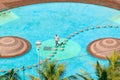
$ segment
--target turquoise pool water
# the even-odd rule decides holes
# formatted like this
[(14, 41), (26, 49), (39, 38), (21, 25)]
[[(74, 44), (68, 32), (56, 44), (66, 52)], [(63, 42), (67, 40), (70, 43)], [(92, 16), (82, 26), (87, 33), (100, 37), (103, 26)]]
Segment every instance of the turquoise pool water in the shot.
[[(89, 30), (79, 34), (70, 39), (77, 43), (81, 48), (81, 50), (76, 57), (74, 57), (67, 59), (61, 60), (58, 62), (64, 62), (66, 65), (66, 71), (64, 75), (64, 76), (68, 76), (75, 73), (79, 72), (80, 67), (81, 68), (86, 71), (90, 73), (94, 79), (96, 79), (94, 70), (94, 66), (90, 65), (96, 63), (96, 60), (99, 60), (101, 64), (105, 66), (107, 65), (107, 61), (92, 57), (87, 51), (86, 49), (88, 44), (92, 41), (100, 38), (109, 37), (120, 38), (120, 28), (108, 28), (109, 25), (117, 26), (116, 25), (120, 26), (120, 25), (119, 21), (120, 17), (115, 17), (120, 15), (120, 11), (105, 7), (96, 5), (77, 3), (46, 3), (44, 4), (40, 4), (30, 5), (22, 7), (11, 9), (11, 10), (18, 18), (15, 20), (0, 26), (0, 36), (18, 36), (26, 39), (30, 42), (32, 46), (30, 51), (24, 55), (14, 58), (7, 58), (5, 59), (1, 58), (0, 61), (0, 70), (4, 69), (5, 70), (9, 70), (12, 68), (20, 68), (24, 65), (26, 67), (30, 65), (37, 64), (37, 60), (38, 56), (36, 50), (35, 43), (38, 39), (39, 40), (43, 42), (50, 39), (53, 39), (55, 34), (58, 34), (61, 38), (65, 38), (70, 34), (85, 28), (90, 28), (92, 25), (93, 27), (100, 26), (107, 26), (107, 28), (104, 28)], [(26, 69), (25, 74), (31, 74), (36, 75), (34, 69)], [(18, 71), (22, 77), (23, 78), (24, 77), (22, 71)], [(41, 57), (41, 60), (43, 60), (43, 57)]]

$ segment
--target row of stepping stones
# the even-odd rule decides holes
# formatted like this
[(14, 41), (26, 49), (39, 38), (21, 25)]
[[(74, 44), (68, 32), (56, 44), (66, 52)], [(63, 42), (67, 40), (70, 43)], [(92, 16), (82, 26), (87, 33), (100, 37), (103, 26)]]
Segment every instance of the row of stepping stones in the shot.
[[(60, 48), (61, 51), (65, 51), (64, 50), (65, 45), (68, 41), (69, 40), (76, 35), (85, 31), (97, 29), (104, 28), (119, 28), (119, 26), (114, 26), (111, 25), (107, 26), (100, 26), (102, 27), (99, 26), (87, 28), (85, 28), (82, 30), (80, 30), (69, 35), (63, 40), (63, 43), (61, 47)], [(43, 64), (41, 63), (48, 61), (46, 60), (51, 60), (55, 55), (56, 54), (59, 47), (54, 47), (51, 54), (45, 59), (39, 62), (39, 65)], [(21, 68), (16, 68), (15, 71), (23, 70), (21, 71), (23, 71), (27, 69), (32, 69), (34, 67), (38, 67), (38, 64), (33, 64), (32, 66), (28, 66), (26, 67), (22, 66)], [(4, 71), (6, 70), (1, 70), (0, 72), (4, 73), (5, 72), (9, 72), (12, 70)]]
[[(53, 58), (57, 52), (58, 48), (59, 47), (54, 47), (51, 54), (50, 55), (50, 56), (43, 60), (39, 62), (39, 66), (40, 65), (44, 62), (45, 62), (49, 60), (51, 60), (52, 56)], [(32, 69), (34, 67), (38, 67), (38, 64), (34, 64), (31, 66), (26, 66), (28, 67), (22, 66), (20, 69), (18, 68), (15, 69), (16, 72), (20, 70), (24, 71), (24, 70), (28, 69)], [(65, 44), (66, 42), (65, 41), (67, 40), (64, 40), (62, 46), (60, 48), (61, 51), (65, 50), (64, 49)], [(12, 70), (4, 71), (6, 70), (1, 70), (0, 72), (4, 73), (5, 72), (10, 72)]]
[[(67, 36), (63, 41), (63, 43), (61, 47), (60, 48), (61, 52), (62, 50), (63, 52), (65, 45), (68, 41), (69, 40), (76, 35), (84, 31), (85, 30), (86, 31), (90, 30), (89, 29), (89, 28), (84, 28), (84, 30), (82, 30), (75, 32)], [(109, 27), (105, 26), (101, 26), (103, 27), (98, 26), (94, 27), (89, 27), (91, 28), (90, 29), (94, 30), (93, 29), (106, 28), (118, 28), (120, 26), (114, 26), (114, 27), (111, 25), (107, 26)], [(54, 47), (53, 52), (50, 54), (51, 55), (44, 60), (51, 60), (51, 58), (53, 58), (57, 52), (58, 48), (59, 47)]]

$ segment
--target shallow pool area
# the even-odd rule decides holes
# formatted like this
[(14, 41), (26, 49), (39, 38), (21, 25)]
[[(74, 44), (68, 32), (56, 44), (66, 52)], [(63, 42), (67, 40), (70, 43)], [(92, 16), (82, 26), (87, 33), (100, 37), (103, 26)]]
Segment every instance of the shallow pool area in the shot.
[[(12, 68), (16, 68), (20, 69), (19, 73), (22, 77), (23, 80), (25, 74), (26, 75), (30, 74), (37, 75), (34, 70), (34, 65), (38, 63), (38, 54), (36, 50), (36, 47), (35, 42), (39, 40), (42, 42), (40, 54), (40, 60), (43, 60), (49, 57), (52, 51), (48, 51), (48, 52), (43, 49), (45, 46), (54, 48), (54, 37), (56, 34), (59, 35), (60, 39), (64, 41), (65, 39), (69, 39), (64, 50), (62, 51), (58, 50), (57, 54), (54, 55), (51, 60), (59, 60), (60, 64), (62, 62), (66, 64), (66, 71), (64, 75), (62, 76), (68, 76), (79, 72), (81, 68), (91, 74), (94, 79), (96, 79), (94, 68), (93, 64), (95, 64), (97, 60), (104, 66), (106, 66), (108, 61), (97, 58), (94, 57), (88, 53), (87, 48), (88, 44), (97, 39), (104, 38), (120, 38), (120, 26), (119, 19), (120, 11), (113, 9), (101, 6), (89, 4), (77, 3), (44, 3), (40, 4), (37, 4), (20, 7), (9, 10), (17, 16), (17, 18), (16, 19), (5, 23), (5, 24), (0, 25), (0, 36), (16, 36), (21, 37), (25, 39), (30, 42), (31, 46), (31, 49), (25, 54), (17, 57), (11, 58), (0, 58), (0, 70), (4, 70), (7, 71), (11, 69)], [(26, 69), (24, 73), (21, 70), (21, 69), (24, 65)], [(32, 66), (32, 69), (28, 69), (27, 66)], [(118, 16), (117, 19), (116, 18), (115, 20), (116, 16)], [(0, 74), (3, 74), (2, 71)], [(26, 78), (26, 80), (30, 80), (28, 79)]]

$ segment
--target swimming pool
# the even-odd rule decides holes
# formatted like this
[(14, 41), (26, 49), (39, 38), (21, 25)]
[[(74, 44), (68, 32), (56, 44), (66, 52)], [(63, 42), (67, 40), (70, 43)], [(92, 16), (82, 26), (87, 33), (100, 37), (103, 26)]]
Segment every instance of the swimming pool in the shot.
[[(66, 65), (66, 71), (65, 76), (72, 75), (70, 74), (75, 74), (81, 68), (84, 70), (89, 72), (92, 76), (96, 78), (94, 72), (94, 66), (91, 65), (91, 63), (95, 63), (98, 59), (103, 65), (107, 65), (107, 61), (103, 60), (93, 57), (86, 51), (88, 44), (94, 40), (101, 38), (107, 37), (120, 38), (119, 34), (120, 28), (109, 28), (110, 25), (113, 25), (113, 27), (118, 25), (119, 26), (120, 25), (119, 21), (120, 17), (115, 17), (120, 15), (120, 11), (101, 6), (93, 5), (89, 4), (75, 3), (46, 3), (44, 4), (38, 4), (25, 6), (12, 9), (11, 10), (17, 17), (18, 18), (10, 22), (0, 25), (0, 36), (16, 36), (24, 38), (30, 42), (32, 46), (30, 51), (24, 55), (18, 57), (12, 58), (7, 58), (3, 59), (3, 58), (0, 59), (1, 63), (0, 64), (1, 65), (0, 70), (4, 69), (5, 70), (9, 70), (12, 68), (21, 68), (22, 66), (26, 67), (30, 65), (37, 64), (37, 59), (38, 57), (35, 44), (36, 41), (39, 40), (43, 43), (48, 40), (52, 40), (53, 39), (55, 34), (59, 34), (60, 38), (65, 38), (69, 35), (77, 31), (83, 30), (83, 32), (78, 34), (70, 39), (72, 41), (79, 45), (80, 49), (76, 56), (66, 59), (60, 60), (60, 62), (64, 62)], [(35, 75), (34, 70), (35, 69), (26, 69), (25, 73), (28, 74), (31, 72), (31, 74)], [(102, 27), (102, 26), (106, 26), (108, 28), (91, 29), (91, 25), (93, 27), (99, 26)], [(90, 29), (90, 30), (87, 31), (83, 29), (86, 28)], [(41, 61), (45, 58), (41, 56)], [(21, 70), (19, 74), (23, 75)]]

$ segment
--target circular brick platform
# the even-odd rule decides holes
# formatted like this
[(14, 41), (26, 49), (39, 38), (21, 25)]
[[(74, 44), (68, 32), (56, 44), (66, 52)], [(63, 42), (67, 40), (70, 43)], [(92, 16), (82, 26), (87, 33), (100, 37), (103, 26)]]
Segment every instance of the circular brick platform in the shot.
[(101, 38), (103, 39), (99, 39), (92, 42), (88, 45), (88, 52), (94, 56), (98, 58), (107, 59), (106, 57), (111, 57), (111, 56), (115, 50), (117, 53), (120, 53), (120, 39), (116, 38)]
[(24, 39), (19, 37), (10, 36), (6, 36), (4, 37), (0, 37), (0, 58), (13, 57), (23, 54), (29, 50), (30, 49), (30, 45), (29, 42)]

